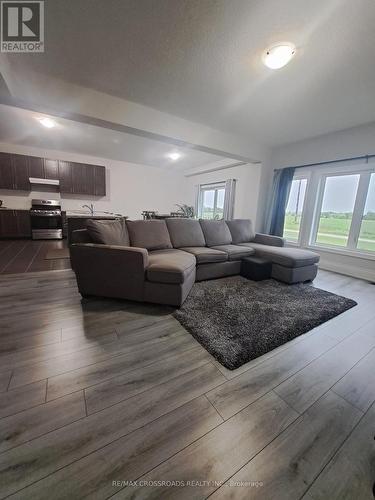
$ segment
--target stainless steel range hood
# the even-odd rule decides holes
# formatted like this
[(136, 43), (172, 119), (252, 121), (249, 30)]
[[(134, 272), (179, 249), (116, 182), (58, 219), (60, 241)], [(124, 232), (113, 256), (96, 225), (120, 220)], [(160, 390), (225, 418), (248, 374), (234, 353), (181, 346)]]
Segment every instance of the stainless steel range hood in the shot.
[(29, 178), (30, 184), (44, 185), (59, 186), (60, 183), (59, 180), (51, 179), (39, 178), (35, 178), (31, 177)]

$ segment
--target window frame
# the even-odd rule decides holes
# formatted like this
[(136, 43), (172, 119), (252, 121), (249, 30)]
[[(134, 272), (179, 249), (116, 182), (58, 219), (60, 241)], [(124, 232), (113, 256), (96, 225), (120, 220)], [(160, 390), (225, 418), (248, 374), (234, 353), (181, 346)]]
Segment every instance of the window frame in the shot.
[[(314, 219), (309, 242), (311, 246), (326, 248), (348, 249), (355, 250), (355, 247), (352, 246), (353, 240), (353, 223), (355, 211), (357, 207), (359, 188), (361, 181), (361, 174), (359, 171), (345, 172), (323, 173), (320, 177), (319, 191), (314, 215)], [(356, 190), (353, 208), (353, 213), (348, 234), (347, 242), (346, 246), (332, 245), (317, 242), (318, 232), (320, 222), (320, 218), (327, 181), (328, 178), (339, 177), (345, 177), (352, 175), (359, 175), (358, 185)]]
[[(302, 173), (297, 172), (293, 177), (293, 180), (306, 180), (306, 186), (305, 195), (302, 207), (300, 227), (299, 233), (297, 241), (289, 240), (286, 237), (285, 239), (290, 246), (294, 246), (298, 247), (302, 245), (303, 237), (303, 232), (306, 209), (306, 203), (309, 186), (310, 179), (311, 175), (310, 172)], [(289, 203), (289, 198), (288, 201)]]
[[(348, 250), (354, 252), (363, 252), (372, 254), (371, 250), (368, 252), (357, 249), (357, 244), (361, 227), (362, 218), (367, 196), (371, 174), (371, 170), (365, 169), (360, 169), (346, 170), (341, 171), (325, 172), (320, 174), (319, 190), (314, 215), (312, 228), (309, 240), (309, 245), (315, 248), (342, 250)], [(318, 235), (318, 231), (326, 184), (328, 178), (348, 176), (350, 175), (359, 175), (358, 184), (353, 209), (353, 213), (348, 234), (347, 243), (344, 247), (320, 243), (316, 241)]]
[[(370, 184), (371, 174), (375, 174), (375, 161), (362, 163), (354, 162), (349, 162), (343, 165), (327, 165), (307, 167), (301, 168), (301, 172), (297, 171), (293, 179), (303, 178), (307, 178), (307, 183), (304, 203), (300, 226), (300, 237), (298, 243), (286, 239), (288, 246), (304, 247), (313, 250), (362, 258), (370, 260), (375, 260), (375, 252), (370, 250), (363, 250), (357, 248), (358, 241)], [(324, 193), (325, 185), (327, 177), (342, 176), (345, 175), (360, 175), (359, 179), (351, 224), (348, 236), (347, 246), (343, 247), (318, 243), (316, 241), (317, 234)]]
[[(207, 191), (215, 191), (214, 198), (214, 215), (217, 207), (218, 190), (224, 189), (224, 201), (226, 194), (226, 181), (216, 182), (203, 184), (199, 185), (199, 191), (197, 203), (198, 204), (197, 209), (197, 213), (199, 218), (204, 218), (202, 217), (203, 211), (203, 207), (204, 193)], [(223, 216), (224, 214), (224, 205), (223, 207)], [(211, 220), (210, 218), (206, 220)]]

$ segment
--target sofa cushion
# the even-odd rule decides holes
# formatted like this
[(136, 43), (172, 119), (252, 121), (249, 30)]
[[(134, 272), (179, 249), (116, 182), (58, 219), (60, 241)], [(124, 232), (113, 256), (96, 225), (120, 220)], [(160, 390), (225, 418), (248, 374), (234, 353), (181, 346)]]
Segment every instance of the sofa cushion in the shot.
[(206, 263), (221, 262), (225, 262), (228, 258), (228, 254), (225, 252), (211, 248), (205, 247), (184, 247), (180, 249), (195, 256), (197, 264)]
[(317, 253), (304, 249), (284, 247), (278, 247), (253, 243), (247, 243), (239, 245), (248, 248), (252, 248), (255, 250), (255, 254), (268, 259), (273, 263), (292, 268), (307, 266), (317, 263), (321, 257)]
[(171, 218), (166, 220), (167, 225), (172, 244), (174, 248), (189, 247), (205, 247), (206, 244), (202, 229), (198, 220), (193, 219)]
[(86, 224), (87, 232), (92, 242), (100, 244), (109, 245), (130, 246), (129, 237), (125, 221), (125, 219), (107, 220), (95, 220), (89, 219)]
[(232, 236), (232, 243), (237, 244), (251, 241), (255, 238), (255, 233), (252, 226), (252, 221), (249, 219), (235, 219), (227, 221), (227, 224)]
[(247, 257), (255, 253), (253, 249), (241, 246), (233, 245), (229, 244), (231, 245), (222, 245), (213, 247), (214, 249), (222, 251), (227, 253), (228, 255), (228, 260), (231, 261), (240, 260), (245, 257)]
[(140, 220), (136, 221), (128, 221), (126, 222), (129, 234), (131, 246), (143, 248), (150, 250), (167, 249), (172, 248), (172, 246), (168, 230), (164, 220)]
[(200, 219), (199, 221), (205, 238), (206, 244), (209, 247), (220, 245), (226, 245), (232, 243), (232, 237), (228, 227), (224, 220), (210, 220)]
[(147, 278), (149, 281), (163, 283), (183, 283), (194, 269), (196, 265), (196, 259), (192, 254), (176, 249), (167, 249), (149, 252), (149, 264), (147, 270)]

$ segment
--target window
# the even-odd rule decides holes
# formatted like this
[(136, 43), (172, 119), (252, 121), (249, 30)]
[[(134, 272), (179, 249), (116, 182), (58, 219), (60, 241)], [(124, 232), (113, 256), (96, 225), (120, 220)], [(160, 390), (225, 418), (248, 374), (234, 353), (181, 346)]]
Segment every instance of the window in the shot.
[(357, 247), (359, 250), (370, 251), (375, 251), (375, 173), (371, 173), (367, 197), (365, 206), (362, 218)]
[(319, 218), (319, 222), (315, 242), (324, 245), (345, 247), (348, 246), (348, 240), (352, 222), (358, 187), (360, 177), (359, 173), (354, 175), (346, 175), (326, 176), (325, 181), (322, 203)]
[(284, 236), (289, 243), (306, 247), (312, 246), (343, 253), (347, 252), (355, 255), (372, 253), (375, 257), (375, 163), (348, 162), (348, 164), (317, 166), (307, 167), (297, 171), (292, 183), (287, 205), (284, 226)]
[(199, 200), (198, 209), (198, 214), (200, 218), (205, 219), (222, 219), (224, 216), (225, 185), (224, 182), (219, 184), (209, 184), (200, 186)]
[(300, 238), (300, 230), (307, 184), (307, 178), (297, 178), (293, 180), (286, 209), (286, 211), (283, 236), (289, 241), (294, 242), (298, 242)]

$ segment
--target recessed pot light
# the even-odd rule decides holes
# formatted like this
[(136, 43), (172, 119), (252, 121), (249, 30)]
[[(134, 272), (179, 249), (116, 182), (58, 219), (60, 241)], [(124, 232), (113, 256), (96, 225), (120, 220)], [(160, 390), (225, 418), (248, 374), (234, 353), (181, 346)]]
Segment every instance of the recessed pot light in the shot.
[(168, 158), (174, 161), (178, 160), (181, 156), (181, 154), (177, 152), (173, 152), (168, 154)]
[(281, 43), (273, 46), (269, 48), (264, 52), (263, 57), (263, 62), (268, 68), (273, 69), (279, 69), (283, 67), (290, 62), (294, 55), (296, 50), (295, 46), (291, 43)]
[(45, 127), (48, 128), (52, 128), (56, 126), (56, 122), (53, 120), (47, 117), (42, 117), (44, 118), (37, 118), (40, 123)]

